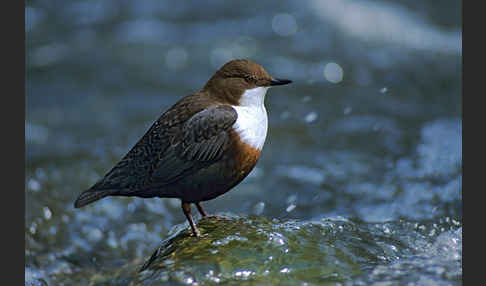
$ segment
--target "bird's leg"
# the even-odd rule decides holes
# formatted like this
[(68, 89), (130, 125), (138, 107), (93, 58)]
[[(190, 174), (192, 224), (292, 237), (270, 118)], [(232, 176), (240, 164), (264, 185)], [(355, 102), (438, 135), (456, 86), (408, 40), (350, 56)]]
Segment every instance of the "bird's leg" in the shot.
[(196, 226), (190, 213), (191, 212), (191, 208), (190, 203), (182, 202), (182, 209), (191, 227), (193, 235), (197, 237), (201, 236), (200, 235), (200, 233)]
[(200, 202), (197, 202), (195, 203), (198, 210), (202, 216), (204, 218), (208, 216), (206, 212), (204, 210), (200, 204)]

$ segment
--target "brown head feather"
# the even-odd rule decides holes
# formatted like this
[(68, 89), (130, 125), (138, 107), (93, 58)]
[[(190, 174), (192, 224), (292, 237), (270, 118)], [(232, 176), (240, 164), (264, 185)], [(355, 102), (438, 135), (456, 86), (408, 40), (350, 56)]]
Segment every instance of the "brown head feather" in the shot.
[(273, 77), (266, 72), (263, 67), (253, 62), (246, 59), (237, 59), (228, 62), (219, 69), (210, 79), (204, 87), (203, 90), (208, 92), (222, 101), (230, 104), (237, 105), (241, 96), (245, 91), (245, 90), (263, 86), (270, 86)]

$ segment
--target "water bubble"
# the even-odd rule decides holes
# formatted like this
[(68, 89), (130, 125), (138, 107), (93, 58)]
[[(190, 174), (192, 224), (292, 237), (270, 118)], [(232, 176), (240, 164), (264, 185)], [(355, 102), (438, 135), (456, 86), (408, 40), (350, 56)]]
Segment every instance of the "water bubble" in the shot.
[(52, 216), (52, 213), (48, 207), (47, 206), (43, 208), (43, 212), (45, 219), (49, 220)]
[(216, 283), (220, 283), (221, 279), (217, 277), (211, 276), (210, 275), (209, 280)]
[(51, 226), (49, 229), (49, 234), (54, 235), (57, 233), (57, 228), (55, 226)]
[(35, 172), (36, 176), (39, 180), (45, 180), (47, 177), (46, 172), (41, 168), (37, 168)]
[(258, 202), (254, 207), (254, 212), (255, 214), (260, 215), (263, 213), (265, 207), (265, 203), (263, 202)]
[(116, 237), (115, 238), (115, 233), (112, 231), (109, 232), (109, 237), (107, 241), (108, 245), (112, 248), (116, 248), (118, 247), (118, 243)]
[(31, 234), (35, 234), (36, 232), (37, 227), (37, 223), (35, 222), (33, 222), (30, 227), (29, 230)]
[(294, 210), (296, 207), (296, 205), (295, 204), (291, 204), (286, 208), (286, 212), (290, 212)]
[(83, 227), (83, 232), (87, 235), (87, 239), (92, 242), (96, 242), (101, 240), (103, 238), (103, 234), (101, 230), (97, 228), (93, 227)]
[(343, 79), (343, 70), (341, 66), (336, 63), (332, 62), (327, 64), (326, 64), (324, 68), (324, 75), (325, 79), (332, 83), (338, 83), (342, 81)]
[(388, 89), (387, 87), (384, 87), (380, 89), (380, 93), (384, 94), (387, 93)]
[(282, 246), (286, 244), (286, 242), (283, 235), (277, 232), (273, 232), (269, 234), (269, 242), (277, 246)]
[(283, 14), (278, 14), (273, 17), (272, 22), (272, 28), (274, 32), (281, 36), (289, 36), (295, 34), (297, 31), (297, 24), (294, 16), (286, 13), (281, 13)]
[(243, 237), (235, 235), (230, 235), (222, 239), (214, 241), (211, 244), (215, 246), (225, 245), (233, 241), (247, 241), (249, 240), (245, 237)]
[(194, 278), (190, 277), (186, 277), (184, 280), (185, 283), (187, 284), (191, 284), (195, 282)]
[(166, 55), (166, 64), (170, 69), (175, 70), (179, 70), (185, 67), (187, 63), (188, 55), (185, 49), (181, 47), (174, 47), (169, 50)]
[(304, 119), (307, 123), (311, 123), (313, 122), (318, 118), (318, 114), (315, 112), (311, 112), (307, 114)]
[(343, 111), (344, 115), (349, 115), (352, 111), (352, 107), (345, 107)]
[(248, 278), (250, 275), (254, 274), (254, 272), (247, 270), (240, 270), (235, 272), (235, 276), (244, 278)]
[(36, 192), (40, 190), (40, 183), (36, 180), (31, 178), (30, 180), (29, 178), (27, 185), (28, 189), (29, 189)]

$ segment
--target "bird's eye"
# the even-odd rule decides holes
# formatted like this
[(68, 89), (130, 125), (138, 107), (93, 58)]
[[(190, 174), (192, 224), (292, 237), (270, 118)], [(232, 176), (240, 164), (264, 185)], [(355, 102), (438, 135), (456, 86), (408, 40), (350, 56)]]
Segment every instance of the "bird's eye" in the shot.
[(248, 82), (255, 82), (257, 80), (254, 76), (248, 75), (243, 76), (243, 78)]
[(255, 77), (251, 75), (236, 74), (234, 75), (228, 76), (231, 78), (240, 78), (244, 79), (248, 82), (255, 82), (257, 80), (256, 77)]

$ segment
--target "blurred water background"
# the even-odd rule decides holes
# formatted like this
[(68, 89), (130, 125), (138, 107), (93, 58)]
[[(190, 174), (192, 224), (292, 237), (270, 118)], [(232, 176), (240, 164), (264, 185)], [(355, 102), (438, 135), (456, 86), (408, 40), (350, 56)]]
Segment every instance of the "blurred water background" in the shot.
[[(25, 16), (26, 59), (25, 178), (25, 285), (32, 285), (286, 285), (462, 285), (462, 1), (336, 1), (155, 1), (93, 1), (26, 1)], [(181, 253), (175, 261), (163, 258), (149, 278), (135, 272), (168, 237), (180, 234), (188, 227), (177, 200), (165, 199), (108, 198), (81, 209), (72, 208), (76, 196), (99, 179), (131, 148), (160, 114), (183, 96), (199, 89), (222, 64), (234, 58), (248, 58), (262, 65), (272, 76), (293, 79), (294, 84), (269, 91), (265, 102), (269, 115), (269, 132), (260, 161), (249, 177), (227, 194), (203, 204), (210, 214), (219, 214), (248, 227), (246, 231), (230, 228), (218, 236), (200, 259)], [(177, 243), (164, 250), (178, 255)]]

